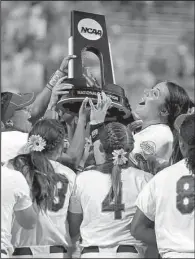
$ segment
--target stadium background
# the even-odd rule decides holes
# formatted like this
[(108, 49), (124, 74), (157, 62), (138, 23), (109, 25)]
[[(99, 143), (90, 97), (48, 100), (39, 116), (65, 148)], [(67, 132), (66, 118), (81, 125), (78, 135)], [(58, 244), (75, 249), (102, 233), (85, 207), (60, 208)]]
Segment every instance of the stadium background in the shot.
[[(1, 74), (2, 80), (2, 88), (11, 84), (13, 87), (18, 84), (23, 88), (24, 92), (38, 92), (44, 87), (45, 83), (52, 74), (58, 67), (64, 56), (68, 55), (68, 40), (70, 29), (70, 14), (71, 10), (76, 10), (101, 14), (105, 15), (109, 40), (111, 44), (116, 83), (124, 87), (131, 104), (133, 108), (139, 100), (145, 88), (153, 86), (157, 81), (164, 80), (173, 80), (185, 87), (194, 101), (194, 1), (114, 1), (110, 2), (106, 1), (1, 1), (1, 29), (2, 48), (1, 52), (2, 66)], [(92, 73), (97, 74), (97, 61), (93, 56), (91, 60), (86, 61), (86, 66), (90, 66)]]

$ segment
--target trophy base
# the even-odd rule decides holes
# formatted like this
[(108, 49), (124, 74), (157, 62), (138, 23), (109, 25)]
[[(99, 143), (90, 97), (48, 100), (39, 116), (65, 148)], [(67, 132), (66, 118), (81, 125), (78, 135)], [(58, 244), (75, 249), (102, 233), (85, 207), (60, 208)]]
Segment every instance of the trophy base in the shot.
[(57, 104), (57, 109), (59, 109), (63, 112), (68, 112), (78, 114), (81, 104), (86, 97), (90, 97), (95, 105), (97, 102), (97, 92), (101, 93), (103, 89), (106, 95), (110, 97), (112, 101), (112, 107), (108, 109), (106, 117), (106, 121), (117, 121), (122, 123), (126, 125), (134, 121), (133, 117), (131, 113), (131, 108), (129, 104), (127, 99), (124, 94), (124, 89), (117, 85), (109, 84), (102, 89), (95, 87), (87, 87), (83, 85), (86, 85), (85, 80), (81, 79), (82, 80), (74, 79), (66, 79), (64, 82), (69, 83), (74, 85), (73, 89), (67, 90), (67, 94), (63, 95), (60, 99)]

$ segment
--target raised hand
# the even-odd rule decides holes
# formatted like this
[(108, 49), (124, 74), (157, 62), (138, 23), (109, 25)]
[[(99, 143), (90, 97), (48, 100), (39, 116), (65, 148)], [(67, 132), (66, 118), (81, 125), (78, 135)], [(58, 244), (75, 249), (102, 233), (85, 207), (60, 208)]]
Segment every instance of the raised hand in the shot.
[(90, 107), (88, 106), (87, 105), (89, 101), (89, 99), (87, 96), (83, 101), (80, 108), (79, 113), (79, 119), (84, 120), (86, 124), (89, 118), (90, 111)]
[(89, 103), (91, 108), (90, 119), (90, 123), (93, 124), (97, 124), (101, 123), (105, 121), (105, 119), (107, 112), (108, 108), (111, 107), (112, 102), (110, 98), (103, 92), (100, 94), (99, 92), (97, 95), (98, 98), (97, 103), (95, 106), (90, 98), (89, 101)]
[(68, 77), (66, 76), (61, 78), (60, 78), (54, 87), (53, 87), (51, 96), (49, 106), (51, 108), (55, 106), (56, 106), (57, 102), (59, 99), (59, 95), (67, 94), (69, 92), (66, 90), (72, 89), (73, 85), (68, 83), (62, 82)]
[(77, 58), (77, 56), (75, 55), (69, 55), (65, 57), (62, 62), (60, 66), (60, 70), (64, 72), (68, 73), (68, 66), (69, 60)]

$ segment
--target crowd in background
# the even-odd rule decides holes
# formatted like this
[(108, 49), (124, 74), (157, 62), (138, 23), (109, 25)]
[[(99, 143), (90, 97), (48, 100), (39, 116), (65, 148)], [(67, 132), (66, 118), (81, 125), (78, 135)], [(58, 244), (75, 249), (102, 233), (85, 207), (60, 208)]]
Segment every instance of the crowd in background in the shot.
[[(112, 8), (105, 1), (84, 2), (77, 1), (53, 2), (22, 2), (3, 2), (3, 33), (2, 108), (2, 115), (7, 111), (6, 101), (10, 106), (9, 91), (15, 89), (17, 95), (21, 93), (35, 93), (34, 101), (20, 112), (14, 110), (10, 121), (1, 120), (2, 137), (2, 184), (3, 202), (1, 236), (1, 256), (19, 258), (25, 255), (30, 258), (42, 257), (79, 258), (102, 256), (134, 258), (154, 257), (158, 256), (170, 258), (175, 255), (193, 257), (194, 197), (194, 161), (195, 141), (193, 133), (194, 127), (194, 104), (192, 83), (194, 82), (193, 41), (190, 29), (193, 2), (177, 1), (170, 4), (161, 1), (159, 6), (156, 1), (136, 2), (113, 1)], [(116, 80), (125, 90), (132, 108), (133, 123), (125, 125), (116, 121), (109, 123), (106, 116), (108, 109), (112, 107), (112, 101), (103, 91), (98, 94), (96, 104), (89, 98), (84, 99), (77, 115), (60, 111), (57, 107), (58, 97), (74, 86), (66, 82), (68, 62), (76, 56), (67, 56), (67, 40), (69, 36), (69, 16), (72, 9), (106, 14), (108, 34), (111, 44)], [(187, 22), (190, 30), (186, 32), (185, 27), (178, 29), (178, 35), (163, 46), (162, 42), (157, 42), (154, 50), (148, 51), (147, 34), (151, 36), (153, 32), (145, 29), (152, 21), (160, 24), (155, 28), (162, 28), (162, 17), (176, 17), (178, 9), (183, 11), (179, 14), (184, 18), (189, 15)], [(87, 82), (92, 88), (97, 82), (93, 76), (98, 68), (95, 60), (86, 61), (90, 57), (86, 54), (84, 64), (91, 72), (84, 75)], [(126, 38), (137, 35), (139, 39), (133, 39), (137, 46), (133, 57), (132, 42)], [(175, 226), (175, 221), (178, 217), (181, 226)], [(114, 13), (117, 23), (111, 25)], [(157, 192), (159, 184), (163, 183), (161, 191)], [(185, 239), (178, 239), (179, 234)], [(170, 12), (176, 8), (175, 14)], [(125, 50), (123, 44), (128, 45)]]
[[(32, 88), (35, 93), (43, 88), (50, 76), (60, 64), (61, 58), (68, 54), (68, 38), (70, 34), (70, 11), (77, 10), (101, 14), (105, 15), (109, 40), (111, 44), (116, 83), (125, 88), (129, 100), (134, 108), (144, 88), (154, 85), (156, 81), (165, 80), (173, 80), (185, 87), (189, 94), (193, 94), (194, 78), (194, 12), (194, 1), (134, 1), (113, 1), (111, 6), (105, 1), (93, 1), (90, 3), (83, 1), (50, 1), (46, 2), (38, 1), (17, 1), (13, 2), (9, 1), (2, 1), (1, 7), (2, 11), (2, 87), (11, 81), (13, 85), (20, 84), (24, 91), (30, 92)], [(87, 63), (91, 68), (94, 73), (97, 67), (97, 61), (92, 60)], [(37, 78), (35, 82), (33, 78)]]

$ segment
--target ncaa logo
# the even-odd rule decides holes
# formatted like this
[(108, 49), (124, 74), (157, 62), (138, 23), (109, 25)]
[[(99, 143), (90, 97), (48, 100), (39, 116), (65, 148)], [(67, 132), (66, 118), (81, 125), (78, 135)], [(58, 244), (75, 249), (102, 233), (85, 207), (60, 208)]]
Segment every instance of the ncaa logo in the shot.
[(85, 38), (89, 40), (98, 40), (102, 37), (103, 33), (103, 30), (101, 26), (98, 22), (94, 20), (89, 18), (85, 18), (85, 19), (80, 20), (78, 24), (78, 30), (81, 35)]

